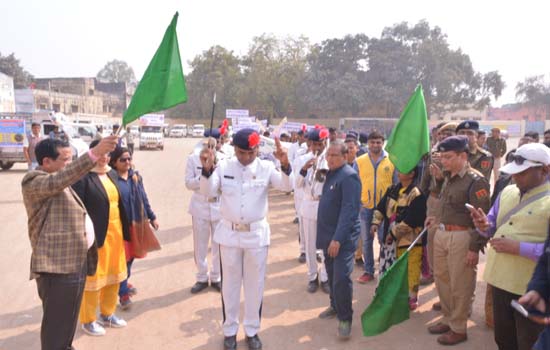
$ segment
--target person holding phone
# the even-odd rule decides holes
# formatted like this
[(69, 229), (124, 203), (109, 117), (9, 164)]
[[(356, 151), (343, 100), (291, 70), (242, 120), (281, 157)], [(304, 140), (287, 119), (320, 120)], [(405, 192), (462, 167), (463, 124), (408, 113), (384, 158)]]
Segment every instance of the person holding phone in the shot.
[(542, 253), (544, 242), (548, 233), (548, 223), (550, 219), (550, 184), (548, 180), (550, 157), (550, 151), (544, 144), (530, 143), (518, 148), (510, 163), (501, 168), (501, 172), (511, 175), (514, 183), (504, 188), (487, 215), (480, 209), (471, 209), (471, 215), (478, 232), (487, 237), (491, 237), (484, 277), (488, 284), (492, 286), (493, 306), (493, 316), (495, 328), (495, 341), (500, 349), (531, 349), (541, 331), (542, 327), (515, 312), (509, 305), (525, 293), (529, 279), (535, 269), (536, 262)]
[(527, 287), (527, 292), (518, 300), (521, 305), (545, 314), (544, 316), (531, 317), (531, 319), (542, 327), (544, 327), (532, 349), (537, 350), (545, 350), (550, 348), (550, 319), (548, 303), (550, 299), (550, 252), (549, 248), (550, 242), (550, 235), (545, 242), (543, 253), (539, 259), (532, 277)]

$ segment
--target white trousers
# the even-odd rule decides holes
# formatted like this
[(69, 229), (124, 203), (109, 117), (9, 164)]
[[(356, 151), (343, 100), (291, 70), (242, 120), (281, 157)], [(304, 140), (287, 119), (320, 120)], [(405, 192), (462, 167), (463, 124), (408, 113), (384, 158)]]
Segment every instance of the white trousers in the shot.
[(319, 252), (321, 256), (321, 265), (319, 268), (317, 261), (316, 256), (318, 252), (316, 246), (317, 226), (317, 222), (318, 221), (302, 217), (300, 218), (303, 222), (305, 241), (306, 264), (308, 269), (308, 280), (311, 281), (315, 280), (319, 276), (320, 282), (324, 282), (328, 280), (328, 276), (325, 268), (324, 261), (324, 255), (322, 251)]
[[(192, 220), (193, 233), (194, 251), (194, 259), (197, 270), (196, 279), (199, 282), (208, 282), (210, 277), (210, 282), (218, 282), (221, 280), (220, 273), (220, 266), (219, 245), (212, 240), (215, 229), (219, 221), (212, 221), (195, 217), (193, 215)], [(211, 241), (211, 251), (212, 263), (210, 273), (208, 273), (208, 262), (207, 258), (208, 252), (208, 246)]]
[(297, 195), (296, 197), (296, 190), (295, 192), (294, 199), (295, 207), (295, 211), (296, 211), (299, 222), (299, 248), (300, 254), (305, 252), (305, 241), (303, 225), (303, 218), (299, 215), (299, 211), (301, 203), (301, 197), (300, 199)]
[(299, 242), (300, 254), (306, 252), (305, 243), (306, 239), (305, 238), (304, 227), (303, 222), (304, 218), (300, 216), (298, 217), (299, 221)]
[(239, 318), (241, 286), (244, 288), (244, 314), (243, 325), (246, 335), (251, 337), (257, 334), (260, 328), (260, 323), (264, 284), (268, 250), (268, 246), (257, 248), (242, 248), (220, 245), (222, 273), (223, 277), (222, 288), (223, 330), (225, 336), (232, 336), (237, 334), (239, 327)]

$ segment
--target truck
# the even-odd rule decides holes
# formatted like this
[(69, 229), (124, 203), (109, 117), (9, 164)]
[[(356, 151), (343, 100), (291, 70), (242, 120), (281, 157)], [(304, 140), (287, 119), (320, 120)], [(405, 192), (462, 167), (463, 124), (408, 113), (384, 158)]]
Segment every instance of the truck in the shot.
[(147, 114), (140, 117), (139, 123), (140, 127), (139, 146), (139, 150), (150, 149), (157, 149), (164, 150), (164, 135), (163, 131), (164, 125), (164, 114)]

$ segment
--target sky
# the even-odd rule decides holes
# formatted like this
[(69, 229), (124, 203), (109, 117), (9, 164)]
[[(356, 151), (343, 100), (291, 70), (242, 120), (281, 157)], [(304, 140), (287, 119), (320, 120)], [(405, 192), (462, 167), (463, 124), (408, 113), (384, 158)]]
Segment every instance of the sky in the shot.
[(550, 1), (525, 0), (521, 1), (469, 0), (456, 1), (406, 0), (372, 1), (279, 0), (275, 1), (255, 0), (158, 0), (154, 1), (126, 0), (0, 0), (0, 54), (5, 55), (13, 52), (25, 68), (36, 77), (93, 77), (109, 60), (118, 59), (128, 62), (140, 79), (155, 51), (174, 13), (179, 11), (178, 36), (184, 72), (190, 71), (188, 62), (214, 45), (220, 45), (241, 56), (246, 53), (253, 37), (268, 33), (281, 37), (305, 35), (313, 43), (350, 34), (363, 33), (370, 37), (379, 37), (384, 28), (405, 21), (412, 25), (425, 18), (432, 27), (437, 25), (447, 34), (450, 47), (459, 48), (469, 55), (475, 70), (483, 73), (498, 70), (506, 84), (503, 95), (492, 104), (496, 106), (515, 102), (515, 85), (529, 76), (544, 74), (548, 79), (550, 71), (550, 53), (548, 20)]

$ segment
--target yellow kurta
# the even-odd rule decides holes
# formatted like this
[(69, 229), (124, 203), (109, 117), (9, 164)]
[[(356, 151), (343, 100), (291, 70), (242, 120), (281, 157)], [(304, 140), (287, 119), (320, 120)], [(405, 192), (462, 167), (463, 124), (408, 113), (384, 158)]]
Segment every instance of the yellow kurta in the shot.
[(96, 274), (92, 276), (87, 277), (85, 288), (86, 291), (96, 291), (106, 286), (120, 283), (127, 278), (127, 272), (122, 225), (120, 218), (119, 205), (119, 197), (117, 189), (110, 179), (106, 176), (99, 176), (109, 199), (109, 222), (106, 237), (103, 246), (98, 249), (98, 261)]

